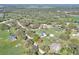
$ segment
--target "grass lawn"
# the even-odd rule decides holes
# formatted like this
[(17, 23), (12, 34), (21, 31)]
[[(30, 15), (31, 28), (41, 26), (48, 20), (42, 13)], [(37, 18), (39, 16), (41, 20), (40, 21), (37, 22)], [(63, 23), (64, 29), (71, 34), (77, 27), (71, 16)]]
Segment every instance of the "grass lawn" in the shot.
[[(0, 30), (0, 55), (15, 55), (26, 54), (24, 52), (25, 50), (23, 46), (23, 44), (22, 42), (17, 40), (18, 41), (12, 42), (8, 39), (9, 35), (9, 32), (5, 30), (3, 31)], [(22, 44), (22, 46), (18, 47), (15, 47), (18, 43)]]
[[(15, 47), (19, 42), (18, 41), (16, 42), (11, 42), (8, 40), (6, 40), (0, 39), (0, 55), (19, 55), (24, 54), (25, 50), (23, 46)], [(20, 44), (22, 44), (21, 42)]]
[(5, 30), (3, 31), (0, 30), (0, 39), (8, 39), (9, 35), (9, 32)]

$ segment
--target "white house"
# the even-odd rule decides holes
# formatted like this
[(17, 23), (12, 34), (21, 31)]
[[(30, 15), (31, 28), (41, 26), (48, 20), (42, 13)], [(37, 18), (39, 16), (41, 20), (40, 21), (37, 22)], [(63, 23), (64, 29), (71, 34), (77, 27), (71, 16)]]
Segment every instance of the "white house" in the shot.
[(50, 51), (56, 53), (58, 53), (59, 52), (61, 48), (61, 44), (59, 43), (52, 43), (50, 46)]
[(40, 29), (52, 28), (53, 28), (52, 25), (42, 24), (41, 24), (39, 28)]
[(54, 37), (56, 35), (52, 34), (49, 34), (49, 37)]

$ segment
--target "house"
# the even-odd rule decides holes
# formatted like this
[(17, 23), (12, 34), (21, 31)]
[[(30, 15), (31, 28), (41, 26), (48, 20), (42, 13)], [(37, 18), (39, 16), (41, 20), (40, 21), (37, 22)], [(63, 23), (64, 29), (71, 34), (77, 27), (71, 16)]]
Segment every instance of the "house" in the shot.
[(79, 37), (79, 33), (75, 33), (77, 34), (72, 34), (72, 36), (74, 36)]
[(79, 33), (74, 33), (69, 36), (72, 38), (79, 38)]
[(59, 52), (61, 48), (61, 44), (59, 43), (52, 43), (50, 46), (50, 51), (54, 53), (58, 53)]
[(39, 28), (40, 29), (52, 28), (53, 28), (52, 25), (42, 24), (41, 24)]
[(41, 37), (43, 37), (47, 36), (45, 32), (42, 32), (41, 35)]
[(40, 26), (40, 24), (30, 24), (29, 27), (33, 29), (38, 29)]
[(54, 34), (49, 34), (49, 37), (54, 37)]
[(62, 12), (59, 10), (57, 10), (57, 12)]

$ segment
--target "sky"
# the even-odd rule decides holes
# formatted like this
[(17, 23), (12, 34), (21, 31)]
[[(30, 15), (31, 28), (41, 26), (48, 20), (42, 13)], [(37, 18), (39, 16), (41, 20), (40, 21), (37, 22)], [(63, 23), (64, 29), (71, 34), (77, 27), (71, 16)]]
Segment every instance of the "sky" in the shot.
[(0, 0), (0, 4), (79, 4), (79, 0)]

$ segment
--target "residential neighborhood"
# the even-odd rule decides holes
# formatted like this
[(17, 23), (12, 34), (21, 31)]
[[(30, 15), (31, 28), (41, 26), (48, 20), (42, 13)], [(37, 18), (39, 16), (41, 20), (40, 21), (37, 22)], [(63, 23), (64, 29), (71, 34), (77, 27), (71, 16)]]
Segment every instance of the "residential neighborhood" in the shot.
[[(35, 5), (29, 4), (30, 5), (26, 4), (21, 5), (19, 4), (10, 4), (12, 5), (8, 4), (7, 5), (5, 4), (1, 4), (2, 7), (0, 7), (0, 55), (79, 55), (79, 5), (77, 4), (73, 6), (72, 4), (68, 5), (65, 4), (63, 5), (60, 4), (60, 6), (56, 4), (55, 5), (53, 4), (43, 4), (45, 5), (41, 4), (42, 5), (38, 4)], [(32, 7), (33, 6), (35, 7)]]

